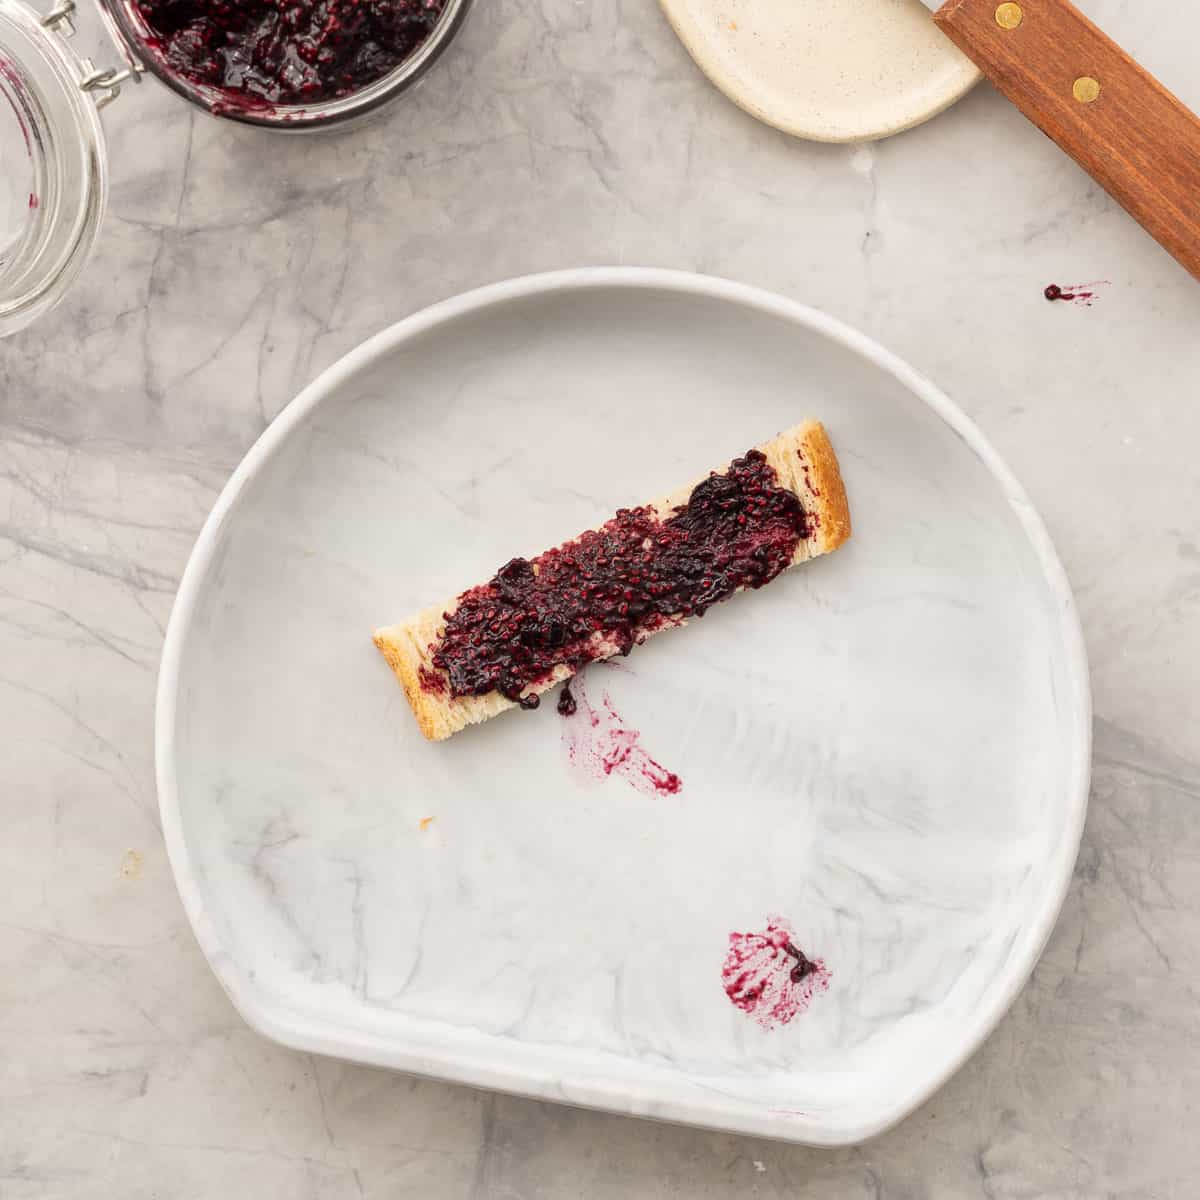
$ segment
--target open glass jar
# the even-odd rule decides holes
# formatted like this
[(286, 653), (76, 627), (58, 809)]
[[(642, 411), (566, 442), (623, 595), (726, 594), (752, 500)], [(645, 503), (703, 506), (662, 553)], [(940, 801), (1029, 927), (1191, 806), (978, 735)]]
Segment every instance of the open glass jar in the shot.
[(106, 147), (98, 111), (119, 95), (122, 85), (152, 74), (175, 92), (216, 117), (288, 132), (324, 130), (372, 115), (410, 89), (427, 72), (460, 28), (472, 0), (445, 0), (429, 32), (407, 57), (379, 76), (329, 99), (266, 101), (196, 80), (174, 67), (134, 0), (98, 0), (102, 19), (123, 61), (119, 68), (100, 69), (73, 50), (68, 40), (73, 34), (74, 0), (62, 0), (49, 12), (41, 16), (21, 0), (0, 0), (0, 337), (14, 333), (56, 305), (85, 265), (96, 240), (108, 195)]

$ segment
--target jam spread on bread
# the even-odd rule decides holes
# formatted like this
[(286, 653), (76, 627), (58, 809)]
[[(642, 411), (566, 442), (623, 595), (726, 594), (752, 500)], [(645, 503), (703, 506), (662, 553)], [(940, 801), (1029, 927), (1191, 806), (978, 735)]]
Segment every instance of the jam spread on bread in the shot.
[[(653, 507), (622, 509), (606, 524), (533, 559), (512, 558), (491, 580), (462, 594), (431, 654), (432, 663), (447, 674), (451, 696), (481, 695), (495, 691), (527, 708), (537, 708), (538, 698), (524, 690), (546, 680), (558, 664), (576, 669), (599, 658), (626, 653), (652, 632), (702, 614), (740, 589), (762, 587), (791, 565), (798, 546), (807, 535), (807, 516), (795, 492), (779, 486), (775, 472), (761, 451), (750, 450), (721, 473), (714, 473), (695, 486), (688, 500), (663, 520)], [(424, 672), (421, 685), (431, 690), (437, 674)]]
[(148, 42), (169, 68), (190, 81), (238, 93), (252, 102), (286, 105), (307, 104), (343, 97), (376, 81), (411, 56), (427, 40), (440, 16), (446, 0), (165, 0), (135, 0), (150, 31)]

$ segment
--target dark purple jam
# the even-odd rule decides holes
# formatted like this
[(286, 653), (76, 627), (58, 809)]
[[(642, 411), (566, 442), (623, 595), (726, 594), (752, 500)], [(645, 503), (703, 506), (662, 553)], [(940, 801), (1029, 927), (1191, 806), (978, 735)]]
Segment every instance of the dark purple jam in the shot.
[(1061, 286), (1053, 283), (1046, 286), (1043, 291), (1044, 298), (1052, 302), (1075, 302), (1090, 305), (1096, 294), (1091, 289), (1108, 281), (1100, 281), (1090, 284)]
[(786, 954), (796, 961), (789, 974), (790, 980), (795, 983), (799, 983), (817, 969), (813, 962), (789, 940), (783, 947)]
[(557, 712), (564, 717), (573, 716), (577, 711), (577, 704), (569, 679), (562, 687), (557, 704)]
[(309, 104), (344, 97), (383, 77), (423, 45), (439, 19), (446, 0), (134, 0), (152, 35), (149, 41), (172, 71), (192, 82), (243, 95), (253, 101), (279, 105)]
[(685, 618), (701, 615), (742, 587), (759, 588), (787, 568), (807, 530), (806, 514), (794, 493), (778, 486), (774, 470), (760, 451), (753, 450), (695, 486), (687, 503), (662, 521), (651, 508), (622, 509), (605, 525), (530, 560), (514, 558), (492, 580), (463, 594), (431, 656), (434, 665), (447, 673), (452, 696), (484, 694), (494, 690), (528, 708), (537, 707), (537, 695), (522, 695), (527, 688), (545, 681), (556, 666), (565, 664), (575, 670), (590, 661), (628, 652), (650, 633)]

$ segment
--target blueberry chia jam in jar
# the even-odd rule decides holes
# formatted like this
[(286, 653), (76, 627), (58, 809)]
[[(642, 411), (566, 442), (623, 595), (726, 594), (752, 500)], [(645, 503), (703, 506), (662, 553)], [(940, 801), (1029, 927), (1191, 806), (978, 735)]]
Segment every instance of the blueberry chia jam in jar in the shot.
[(110, 25), (128, 48), (129, 56), (173, 90), (216, 115), (251, 124), (294, 130), (332, 126), (378, 109), (417, 82), (456, 35), (472, 0), (99, 0)]
[(166, 66), (192, 82), (271, 105), (297, 105), (342, 98), (384, 77), (426, 43), (443, 13), (446, 0), (135, 0)]

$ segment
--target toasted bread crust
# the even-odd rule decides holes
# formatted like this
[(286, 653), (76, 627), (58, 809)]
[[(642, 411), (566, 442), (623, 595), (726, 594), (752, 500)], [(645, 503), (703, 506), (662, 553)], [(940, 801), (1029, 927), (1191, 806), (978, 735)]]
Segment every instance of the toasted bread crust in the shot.
[(423, 736), (429, 740), (440, 740), (450, 733), (439, 733), (438, 708), (433, 702), (434, 697), (424, 692), (421, 685), (419, 673), (419, 660), (404, 653), (399, 638), (388, 635), (390, 631), (378, 630), (373, 634), (373, 640), (400, 682), (403, 688)]
[[(446, 604), (430, 607), (399, 624), (375, 630), (372, 638), (403, 687), (424, 738), (441, 741), (468, 725), (478, 723), (517, 705), (495, 691), (481, 696), (451, 697), (447, 675), (433, 666), (431, 651), (443, 633), (446, 621), (458, 605), (458, 596)], [(808, 535), (797, 547), (792, 566), (837, 549), (851, 534), (848, 504), (836, 454), (823, 426), (810, 420), (758, 447), (774, 467), (779, 485), (796, 493), (810, 519)], [(702, 476), (651, 504), (664, 519), (685, 502)], [(542, 694), (575, 672), (563, 663), (545, 680), (527, 689), (528, 694)], [(442, 689), (427, 687), (424, 681), (433, 678), (444, 682)]]
[(820, 423), (812, 422), (802, 428), (799, 452), (809, 469), (810, 489), (815, 502), (812, 507), (817, 517), (815, 532), (818, 542), (816, 553), (828, 553), (834, 551), (848, 540), (852, 531), (848, 502), (838, 460), (826, 431)]

